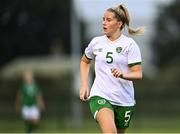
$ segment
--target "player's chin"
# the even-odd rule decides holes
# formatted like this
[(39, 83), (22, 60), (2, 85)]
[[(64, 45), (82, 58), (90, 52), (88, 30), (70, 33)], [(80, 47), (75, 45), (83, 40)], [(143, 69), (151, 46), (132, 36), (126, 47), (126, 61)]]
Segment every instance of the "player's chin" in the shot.
[(104, 36), (105, 34), (108, 38), (109, 37), (112, 35), (108, 32), (104, 32)]
[(107, 30), (103, 30), (103, 34), (108, 35), (108, 34)]

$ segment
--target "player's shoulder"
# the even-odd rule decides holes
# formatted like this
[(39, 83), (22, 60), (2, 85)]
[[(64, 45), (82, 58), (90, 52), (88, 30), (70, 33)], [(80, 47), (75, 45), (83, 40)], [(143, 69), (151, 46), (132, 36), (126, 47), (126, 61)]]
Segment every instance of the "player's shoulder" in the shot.
[(98, 36), (94, 37), (91, 41), (93, 43), (101, 42), (105, 40), (105, 36)]
[(122, 35), (122, 39), (127, 42), (132, 43), (134, 43), (135, 42), (133, 38), (125, 35)]
[(137, 46), (137, 44), (135, 40), (131, 37), (124, 35), (123, 34), (123, 39), (125, 43), (126, 41), (126, 45), (131, 46)]

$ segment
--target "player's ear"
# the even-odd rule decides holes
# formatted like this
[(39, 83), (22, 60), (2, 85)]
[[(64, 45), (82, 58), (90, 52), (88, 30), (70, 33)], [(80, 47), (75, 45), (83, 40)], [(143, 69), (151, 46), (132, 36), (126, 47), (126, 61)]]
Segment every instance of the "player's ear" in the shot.
[(121, 29), (123, 28), (121, 28), (123, 24), (123, 22), (122, 21), (118, 21), (118, 28)]

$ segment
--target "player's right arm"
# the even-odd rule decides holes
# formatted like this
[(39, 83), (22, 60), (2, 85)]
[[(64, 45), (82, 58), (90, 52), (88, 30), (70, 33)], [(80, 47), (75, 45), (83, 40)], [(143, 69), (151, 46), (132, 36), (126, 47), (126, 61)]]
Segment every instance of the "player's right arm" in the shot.
[(88, 79), (88, 77), (90, 66), (90, 59), (88, 59), (84, 54), (82, 58), (81, 57), (80, 66), (80, 76), (81, 80), (80, 91), (79, 96), (80, 94), (80, 98), (82, 101), (86, 101), (88, 99), (89, 95)]

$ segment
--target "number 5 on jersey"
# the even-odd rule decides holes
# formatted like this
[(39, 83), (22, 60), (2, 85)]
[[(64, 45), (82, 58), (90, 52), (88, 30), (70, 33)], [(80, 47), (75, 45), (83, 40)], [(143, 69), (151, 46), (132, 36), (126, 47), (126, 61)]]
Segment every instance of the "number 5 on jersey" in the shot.
[(113, 62), (113, 57), (112, 56), (113, 52), (107, 52), (106, 57), (106, 61), (109, 65), (110, 64)]

